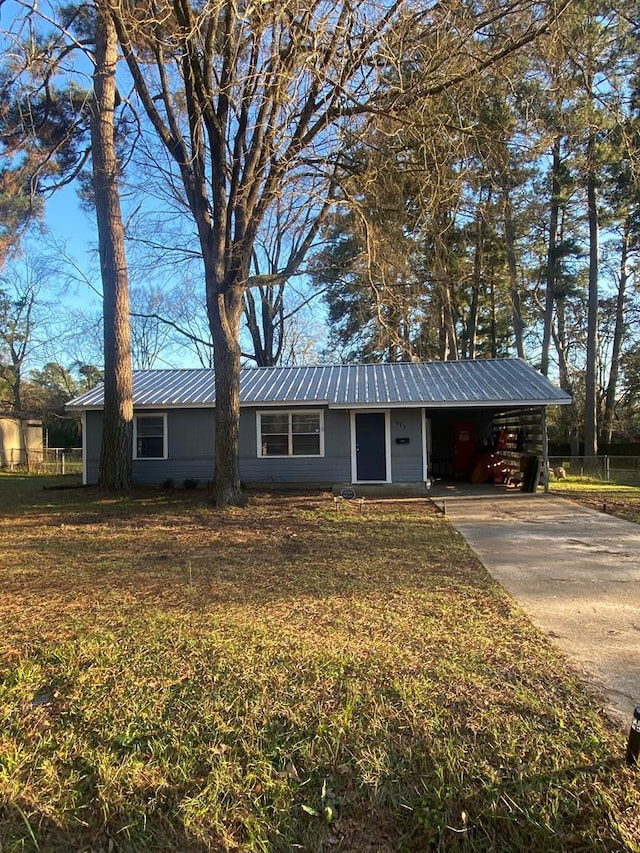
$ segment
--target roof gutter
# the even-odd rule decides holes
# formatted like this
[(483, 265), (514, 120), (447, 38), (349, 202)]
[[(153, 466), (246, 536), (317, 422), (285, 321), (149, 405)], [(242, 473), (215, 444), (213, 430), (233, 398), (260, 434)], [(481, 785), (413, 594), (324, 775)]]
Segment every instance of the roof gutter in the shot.
[(524, 408), (544, 406), (567, 405), (572, 402), (571, 398), (556, 400), (518, 400), (508, 399), (504, 400), (456, 401), (419, 401), (398, 403), (385, 401), (370, 403), (360, 403), (356, 402), (333, 404), (329, 404), (329, 408), (338, 410), (359, 409), (374, 409), (387, 408), (400, 409), (415, 408), (438, 409), (501, 408), (505, 407), (512, 408)]

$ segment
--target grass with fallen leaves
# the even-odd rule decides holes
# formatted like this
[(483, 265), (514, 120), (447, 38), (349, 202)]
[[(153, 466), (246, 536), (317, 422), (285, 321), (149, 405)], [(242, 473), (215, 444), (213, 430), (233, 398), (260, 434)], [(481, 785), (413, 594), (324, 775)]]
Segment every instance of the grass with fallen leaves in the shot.
[(357, 853), (408, 851), (636, 851), (640, 849), (640, 795), (637, 771), (624, 767), (625, 736), (606, 719), (597, 699), (484, 570), (462, 540), (428, 500), (373, 502), (335, 506), (330, 495), (255, 495), (246, 509), (214, 510), (203, 493), (143, 491), (122, 499), (90, 489), (44, 489), (42, 478), (1, 475), (0, 480), (0, 851), (339, 851)]
[(598, 511), (607, 513), (631, 522), (640, 523), (640, 485), (621, 485), (613, 483), (608, 483), (587, 477), (570, 476), (565, 480), (551, 481), (550, 486), (552, 492), (575, 501)]

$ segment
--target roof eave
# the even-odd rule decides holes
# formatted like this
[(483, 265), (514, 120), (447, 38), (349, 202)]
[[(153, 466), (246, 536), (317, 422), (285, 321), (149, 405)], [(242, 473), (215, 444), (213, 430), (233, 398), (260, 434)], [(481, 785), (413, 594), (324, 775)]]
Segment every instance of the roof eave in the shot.
[[(294, 407), (325, 406), (334, 410), (394, 408), (461, 409), (465, 408), (528, 407), (567, 405), (572, 402), (571, 398), (565, 399), (535, 399), (519, 400), (507, 399), (456, 401), (432, 401), (426, 400), (404, 401), (389, 401), (365, 403), (357, 402), (333, 403), (326, 400), (278, 401), (266, 401), (254, 400), (240, 403), (240, 408), (273, 407)], [(215, 409), (215, 403), (175, 403), (158, 401), (154, 403), (138, 403), (134, 402), (134, 409), (138, 411), (164, 409)], [(70, 412), (101, 411), (105, 408), (103, 403), (68, 405), (64, 408)]]
[(569, 399), (538, 399), (517, 400), (509, 399), (454, 401), (431, 401), (419, 400), (415, 401), (362, 403), (356, 402), (329, 404), (329, 408), (338, 410), (357, 409), (406, 408), (447, 409), (478, 408), (501, 408), (506, 407), (517, 408), (562, 405), (568, 405), (573, 401)]

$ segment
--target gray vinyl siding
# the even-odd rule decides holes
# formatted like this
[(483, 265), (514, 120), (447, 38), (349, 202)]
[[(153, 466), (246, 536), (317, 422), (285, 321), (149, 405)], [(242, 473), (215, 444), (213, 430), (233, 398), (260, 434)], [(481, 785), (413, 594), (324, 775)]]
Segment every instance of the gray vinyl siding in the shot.
[[(145, 485), (162, 484), (170, 480), (177, 486), (182, 486), (185, 480), (194, 480), (204, 485), (212, 481), (214, 469), (215, 414), (213, 409), (176, 409), (167, 411), (167, 459), (133, 459), (133, 483)], [(149, 409), (134, 414), (148, 414)], [(158, 413), (164, 411), (159, 408)]]
[(186, 480), (196, 480), (202, 485), (212, 481), (214, 473), (215, 414), (213, 409), (177, 409), (168, 411), (167, 416), (168, 459), (156, 459), (134, 460), (133, 465), (134, 482), (144, 484), (160, 484), (167, 480), (171, 480), (179, 487)]
[(87, 474), (87, 484), (97, 484), (99, 475), (99, 464), (101, 448), (102, 428), (102, 411), (86, 411), (86, 432), (83, 438), (83, 450)]
[[(133, 480), (139, 484), (161, 484), (170, 479), (178, 486), (183, 484), (185, 480), (197, 480), (203, 485), (213, 479), (214, 465), (215, 416), (213, 409), (179, 409), (167, 411), (168, 459), (133, 459)], [(85, 444), (87, 482), (94, 485), (98, 480), (102, 430), (102, 412), (89, 411), (86, 418), (87, 428)]]
[[(257, 454), (256, 415), (258, 409), (243, 408), (241, 413), (240, 432), (240, 474), (243, 482), (278, 483), (328, 483), (349, 481), (351, 476), (349, 416), (347, 412), (324, 409), (325, 457), (259, 458)], [(214, 470), (215, 414), (212, 409), (169, 409), (167, 415), (168, 459), (133, 460), (134, 482), (141, 484), (160, 484), (171, 479), (178, 487), (188, 479), (198, 480), (201, 485), (212, 481)], [(98, 481), (102, 423), (102, 412), (88, 411), (86, 441), (87, 480), (91, 485)], [(305, 411), (302, 406), (295, 411)], [(308, 407), (315, 410), (319, 407)]]
[[(273, 408), (242, 408), (240, 428), (240, 474), (243, 482), (278, 483), (331, 483), (349, 481), (351, 476), (350, 437), (350, 425), (348, 413), (344, 411), (335, 411), (324, 408), (324, 439), (325, 455), (321, 457), (287, 457), (267, 458), (258, 456), (257, 447), (257, 420), (256, 415), (258, 411), (273, 411)], [(303, 413), (308, 407), (296, 407), (294, 411)], [(316, 411), (322, 407), (310, 405), (307, 409)]]
[[(424, 477), (423, 464), (422, 411), (418, 409), (391, 409), (391, 478), (394, 483), (422, 481)], [(395, 439), (408, 440), (408, 443), (397, 443)]]
[[(240, 434), (240, 476), (244, 483), (278, 484), (295, 483), (333, 484), (351, 481), (351, 416), (349, 411), (312, 406), (278, 407), (280, 411), (324, 411), (324, 457), (259, 457), (257, 447), (257, 411), (274, 411), (274, 407), (243, 407), (241, 411)], [(167, 412), (168, 459), (133, 460), (134, 482), (142, 484), (161, 484), (170, 479), (179, 487), (187, 480), (196, 480), (203, 486), (214, 478), (215, 411), (209, 408), (160, 409), (156, 412)], [(422, 408), (390, 408), (391, 480), (395, 483), (422, 481), (424, 475), (423, 462)], [(476, 442), (490, 437), (494, 424), (492, 411), (470, 409), (465, 411), (430, 411), (432, 439), (431, 475), (446, 476), (453, 474), (453, 425), (458, 420), (470, 420), (476, 425)], [(87, 480), (90, 484), (98, 481), (102, 423), (102, 412), (87, 410), (85, 445)], [(144, 409), (144, 414), (157, 410)]]

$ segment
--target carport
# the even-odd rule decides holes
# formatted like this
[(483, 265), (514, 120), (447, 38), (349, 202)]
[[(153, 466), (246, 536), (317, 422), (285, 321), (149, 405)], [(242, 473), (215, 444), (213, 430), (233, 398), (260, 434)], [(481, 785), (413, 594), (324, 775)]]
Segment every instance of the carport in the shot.
[[(528, 470), (530, 478), (537, 483), (542, 470), (544, 478), (548, 476), (548, 445), (545, 406), (502, 407), (486, 406), (427, 410), (430, 440), (428, 449), (430, 476), (437, 480), (465, 480), (477, 483), (505, 481), (510, 478), (517, 482), (524, 481)], [(537, 468), (537, 475), (532, 468), (532, 463)]]

